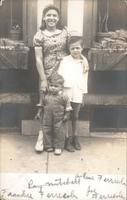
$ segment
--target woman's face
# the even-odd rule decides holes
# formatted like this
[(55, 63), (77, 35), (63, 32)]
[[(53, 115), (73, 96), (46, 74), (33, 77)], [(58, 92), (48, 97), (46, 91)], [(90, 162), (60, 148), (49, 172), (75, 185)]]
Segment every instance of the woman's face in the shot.
[(46, 27), (52, 28), (56, 27), (58, 20), (59, 22), (59, 17), (57, 11), (52, 9), (50, 9), (50, 11), (49, 9), (45, 15), (43, 20), (45, 21)]

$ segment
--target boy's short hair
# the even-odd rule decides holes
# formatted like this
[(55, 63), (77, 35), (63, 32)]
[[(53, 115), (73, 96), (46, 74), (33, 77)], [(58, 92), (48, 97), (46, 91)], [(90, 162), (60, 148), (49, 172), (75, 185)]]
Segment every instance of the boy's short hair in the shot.
[(82, 47), (83, 47), (83, 40), (82, 36), (71, 36), (68, 43), (68, 47), (70, 47), (70, 45), (75, 43), (78, 42), (79, 42)]

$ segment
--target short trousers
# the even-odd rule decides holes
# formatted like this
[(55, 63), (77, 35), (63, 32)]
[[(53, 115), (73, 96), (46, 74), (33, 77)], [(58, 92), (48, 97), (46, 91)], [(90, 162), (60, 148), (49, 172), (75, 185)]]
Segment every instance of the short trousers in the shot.
[(64, 90), (65, 93), (68, 97), (70, 101), (70, 102), (81, 103), (82, 103), (83, 99), (83, 90), (80, 89), (76, 87), (74, 88), (65, 87)]

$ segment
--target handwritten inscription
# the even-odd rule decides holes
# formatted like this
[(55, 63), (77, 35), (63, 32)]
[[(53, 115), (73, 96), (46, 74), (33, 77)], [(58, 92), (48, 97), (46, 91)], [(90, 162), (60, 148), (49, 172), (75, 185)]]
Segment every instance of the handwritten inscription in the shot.
[(66, 193), (54, 193), (52, 192), (47, 194), (47, 197), (53, 199), (53, 198), (56, 199), (78, 199), (78, 197), (76, 196), (74, 191), (72, 189), (72, 191), (68, 193), (64, 192)]
[[(17, 189), (14, 188), (10, 186), (8, 186), (9, 182), (9, 180), (2, 187), (0, 191), (0, 200), (52, 200), (56, 200), (58, 199), (63, 200), (67, 199), (68, 200), (89, 200), (93, 199), (98, 200), (126, 200), (126, 186), (127, 188), (126, 178), (123, 176), (106, 176), (101, 174), (95, 175), (88, 174), (86, 173), (82, 173), (84, 174), (79, 174), (67, 176), (61, 176), (57, 175), (52, 176), (48, 175), (47, 177), (43, 174), (39, 175), (39, 174), (28, 176), (21, 181), (18, 180), (18, 178), (14, 177), (15, 181), (16, 186), (17, 184)], [(17, 179), (18, 181), (18, 186), (17, 183)]]
[(28, 193), (24, 190), (23, 190), (20, 192), (19, 193), (15, 192), (8, 192), (8, 190), (6, 189), (2, 189), (0, 195), (0, 200), (4, 200), (6, 195), (8, 198), (18, 199), (16, 198), (22, 199), (20, 198), (29, 199), (33, 199), (33, 197), (31, 193)]
[(103, 175), (98, 175), (98, 179), (101, 181), (104, 181), (106, 183), (116, 184), (120, 184), (126, 186), (127, 186), (127, 183), (125, 181), (123, 177), (119, 179), (116, 179), (108, 177), (102, 176)]
[(107, 200), (114, 199), (114, 200), (118, 199), (125, 200), (125, 198), (122, 193), (122, 191), (114, 193), (100, 194), (102, 193), (97, 192), (96, 188), (93, 188), (90, 186), (89, 185), (86, 193), (86, 196), (91, 198), (92, 199), (103, 200)]
[(80, 185), (82, 180), (84, 179), (85, 180), (90, 180), (94, 181), (95, 179), (95, 177), (94, 176), (90, 176), (89, 174), (89, 176), (85, 173), (82, 175), (76, 175), (73, 177), (72, 178), (68, 177), (66, 179), (60, 178), (56, 179), (51, 182), (47, 181), (44, 185), (38, 185), (34, 183), (32, 179), (28, 182), (28, 187), (29, 189), (38, 188), (41, 190), (44, 186), (50, 186), (48, 187), (53, 186), (58, 186), (73, 185)]

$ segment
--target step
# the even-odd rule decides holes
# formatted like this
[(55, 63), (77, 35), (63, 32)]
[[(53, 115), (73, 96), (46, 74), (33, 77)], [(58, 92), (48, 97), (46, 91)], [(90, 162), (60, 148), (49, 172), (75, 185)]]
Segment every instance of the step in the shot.
[[(38, 120), (22, 120), (22, 126), (21, 131), (22, 135), (38, 135), (38, 131), (40, 126), (40, 124)], [(79, 136), (83, 136), (88, 137), (90, 136), (89, 127), (89, 121), (79, 121), (79, 128), (78, 126), (79, 130)], [(71, 130), (71, 124), (69, 121), (69, 133)]]
[(120, 94), (115, 95), (107, 94), (86, 94), (84, 97), (84, 105), (99, 106), (97, 105), (102, 106), (100, 105), (108, 106), (112, 105), (113, 106), (127, 106), (127, 94), (120, 95)]
[[(118, 95), (98, 94), (86, 94), (84, 97), (84, 105), (92, 105), (96, 106), (101, 105), (108, 106), (127, 106), (127, 95)], [(28, 104), (34, 101), (36, 106), (37, 94), (35, 93), (17, 93), (8, 92), (6, 93), (0, 93), (0, 103), (4, 104), (7, 103), (28, 103)]]
[(29, 93), (13, 93), (9, 92), (11, 93), (1, 93), (0, 96), (0, 104), (6, 104), (8, 103), (13, 104), (17, 103), (18, 104), (30, 104), (31, 102), (31, 94)]
[(17, 103), (17, 100), (15, 104), (13, 100), (13, 103), (7, 103), (1, 104), (0, 109), (0, 128), (5, 129), (6, 127), (9, 131), (9, 129), (18, 128), (21, 130), (21, 121), (24, 120), (30, 120), (34, 119), (34, 117), (37, 111), (36, 108), (36, 106), (27, 102), (28, 103), (24, 103), (24, 100), (21, 104), (21, 101)]
[(20, 135), (21, 133), (21, 129), (17, 127), (11, 127), (7, 128), (9, 127), (3, 127), (5, 128), (0, 127), (0, 134), (14, 135)]
[(122, 131), (124, 132), (119, 131), (115, 132), (117, 131), (106, 132), (108, 131), (104, 132), (105, 131), (101, 132), (103, 131), (99, 132), (93, 131), (94, 132), (90, 132), (91, 137), (94, 137), (103, 138), (101, 137), (106, 138), (121, 139), (127, 139), (127, 132), (125, 131), (126, 132)]

